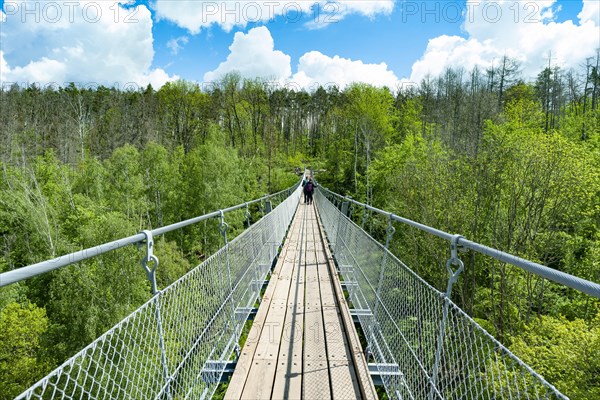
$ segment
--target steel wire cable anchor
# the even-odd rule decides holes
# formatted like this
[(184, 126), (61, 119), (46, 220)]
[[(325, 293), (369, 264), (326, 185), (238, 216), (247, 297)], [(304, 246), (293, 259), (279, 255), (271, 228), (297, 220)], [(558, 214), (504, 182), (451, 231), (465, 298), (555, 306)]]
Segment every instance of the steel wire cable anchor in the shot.
[[(458, 256), (458, 242), (460, 239), (464, 239), (464, 237), (460, 235), (454, 235), (450, 243), (451, 256), (446, 263), (446, 268), (450, 276), (448, 282), (447, 289), (445, 295), (448, 299), (450, 297), (454, 283), (456, 282), (460, 274), (464, 269), (464, 264)], [(452, 266), (459, 267), (455, 270), (453, 270)]]
[(228, 280), (231, 294), (232, 317), (231, 324), (231, 328), (232, 333), (235, 337), (235, 342), (234, 351), (239, 359), (240, 350), (239, 346), (238, 323), (235, 316), (235, 306), (233, 297), (234, 291), (234, 287), (232, 278), (230, 261), (229, 256), (229, 250), (227, 234), (228, 229), (228, 225), (225, 221), (224, 213), (223, 210), (220, 210), (220, 218), (221, 222), (218, 229), (223, 237), (225, 250), (225, 261), (226, 263)]
[(156, 282), (156, 271), (159, 264), (159, 260), (153, 253), (154, 241), (152, 232), (148, 230), (142, 231), (146, 238), (146, 256), (143, 258), (141, 263), (146, 273), (147, 277), (151, 284), (152, 290), (153, 296), (158, 292)]
[(389, 251), (389, 245), (392, 238), (396, 230), (393, 225), (393, 214), (389, 214), (388, 226), (386, 229), (386, 234), (387, 234), (386, 238), (385, 249)]
[(220, 210), (220, 218), (221, 222), (219, 227), (218, 229), (224, 240), (224, 245), (227, 245), (228, 243), (227, 237), (228, 225), (225, 221), (225, 219), (223, 210)]
[[(389, 245), (396, 231), (393, 225), (393, 213), (389, 213), (388, 224), (386, 231), (385, 251), (382, 258), (380, 271), (372, 317), (369, 329), (372, 343), (375, 343), (375, 332), (380, 330), (380, 325), (377, 319), (379, 313), (380, 305), (383, 302), (381, 298), (383, 287), (383, 282), (385, 278), (385, 269), (388, 258)], [(371, 342), (367, 347), (365, 354), (367, 356), (372, 353)]]
[[(432, 374), (430, 378), (430, 383), (431, 387), (430, 392), (429, 399), (433, 399), (434, 395), (437, 390), (438, 377), (441, 361), (441, 356), (443, 349), (447, 326), (449, 307), (451, 302), (450, 298), (453, 286), (461, 272), (464, 270), (464, 264), (458, 256), (458, 242), (463, 236), (457, 234), (453, 236), (450, 242), (450, 246), (451, 254), (446, 263), (446, 268), (450, 276), (448, 280), (447, 289), (443, 297), (443, 308), (439, 334), (437, 341), (435, 359)], [(453, 270), (452, 266), (457, 266), (457, 270)]]
[(369, 216), (367, 208), (367, 205), (365, 204), (362, 217), (361, 229), (365, 230), (364, 229), (365, 225), (367, 220)]
[(244, 214), (246, 221), (248, 229), (250, 226), (250, 221), (251, 215), (249, 211), (249, 204), (247, 203), (245, 203), (245, 214)]
[[(152, 231), (147, 230), (142, 231), (146, 238), (146, 256), (143, 258), (141, 263), (151, 284), (153, 296), (155, 296), (159, 293), (156, 282), (156, 271), (159, 264), (158, 258), (153, 253), (154, 243)], [(169, 373), (166, 350), (164, 340), (164, 336), (162, 324), (161, 308), (160, 301), (156, 301), (155, 315), (159, 338), (159, 346), (161, 354), (161, 361), (163, 372), (163, 377), (165, 381), (165, 392), (168, 399), (172, 399), (170, 386), (171, 384), (171, 377)]]

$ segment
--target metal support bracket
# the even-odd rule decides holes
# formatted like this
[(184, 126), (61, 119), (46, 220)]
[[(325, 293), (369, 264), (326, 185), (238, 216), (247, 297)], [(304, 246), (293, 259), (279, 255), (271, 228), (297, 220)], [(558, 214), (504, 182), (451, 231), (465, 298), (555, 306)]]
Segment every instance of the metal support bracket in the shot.
[(159, 259), (153, 254), (153, 250), (154, 244), (152, 231), (146, 230), (142, 231), (146, 238), (146, 256), (142, 260), (142, 265), (146, 273), (148, 280), (150, 281), (153, 295), (156, 295), (158, 291), (156, 283), (156, 270), (159, 264)]
[(266, 200), (265, 203), (265, 210), (266, 214), (270, 213), (272, 210), (272, 202), (270, 200)]
[[(435, 359), (432, 372), (430, 379), (431, 391), (430, 389), (429, 399), (433, 400), (435, 392), (438, 390), (437, 386), (441, 360), (441, 354), (443, 350), (450, 302), (450, 298), (453, 286), (457, 280), (459, 275), (464, 269), (464, 265), (458, 256), (458, 241), (463, 237), (460, 235), (454, 235), (451, 240), (450, 243), (451, 256), (446, 263), (446, 267), (450, 275), (448, 280), (447, 289), (443, 299), (444, 303), (443, 306), (442, 319), (440, 324), (439, 333), (437, 341)], [(453, 270), (452, 266), (457, 266), (457, 270)]]
[[(464, 240), (464, 237), (460, 235), (454, 235), (450, 243), (451, 256), (446, 263), (446, 268), (450, 276), (448, 281), (447, 290), (445, 294), (448, 298), (450, 297), (454, 283), (456, 282), (460, 274), (464, 269), (464, 264), (458, 256), (458, 242), (462, 237)], [(455, 270), (453, 270), (453, 266), (459, 267)]]
[(227, 235), (228, 225), (225, 221), (224, 213), (223, 210), (220, 210), (220, 215), (221, 223), (219, 227), (219, 231), (223, 237), (224, 239), (224, 245), (226, 245), (228, 244)]
[(365, 203), (365, 205), (362, 218), (361, 229), (363, 229), (363, 231), (366, 224), (367, 220), (369, 216), (368, 210)]
[(211, 385), (217, 384), (223, 382), (227, 382), (229, 378), (233, 373), (236, 367), (237, 361), (207, 360), (202, 369), (200, 374), (204, 383)]
[(404, 374), (400, 370), (399, 365), (394, 363), (369, 363), (368, 367), (370, 375), (375, 385), (382, 386), (384, 385), (384, 379), (392, 379), (394, 378), (404, 380)]
[(341, 206), (341, 211), (343, 215), (348, 216), (349, 212), (349, 204), (351, 204), (347, 201), (344, 201)]
[(249, 207), (248, 203), (245, 203), (245, 217), (248, 229), (250, 227), (251, 223), (251, 215), (249, 211)]
[[(386, 234), (387, 232), (385, 247), (388, 251), (390, 242), (396, 230), (393, 226), (393, 214), (390, 214), (389, 217), (388, 226), (386, 229)], [(387, 256), (387, 252), (385, 255)]]

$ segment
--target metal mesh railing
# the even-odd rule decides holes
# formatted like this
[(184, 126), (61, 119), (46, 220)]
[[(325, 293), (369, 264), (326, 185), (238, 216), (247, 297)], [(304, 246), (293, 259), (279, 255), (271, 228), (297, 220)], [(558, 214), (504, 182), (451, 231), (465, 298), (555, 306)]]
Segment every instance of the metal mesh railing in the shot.
[(219, 383), (227, 363), (237, 349), (239, 339), (245, 322), (259, 297), (260, 290), (297, 207), (301, 187), (269, 213), (196, 268), (157, 294), (148, 302), (18, 397), (18, 399), (153, 399), (197, 399), (211, 397)]
[(315, 195), (317, 207), (347, 290), (353, 311), (358, 317), (368, 344), (368, 352), (376, 364), (387, 392), (391, 398), (406, 399), (563, 399), (567, 398), (508, 350), (451, 301), (448, 296), (431, 286), (334, 206), (318, 189)]

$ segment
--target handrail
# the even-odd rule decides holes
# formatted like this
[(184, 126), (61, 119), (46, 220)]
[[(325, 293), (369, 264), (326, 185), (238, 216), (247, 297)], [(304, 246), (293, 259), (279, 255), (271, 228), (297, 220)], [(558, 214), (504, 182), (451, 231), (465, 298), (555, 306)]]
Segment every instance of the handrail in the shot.
[[(467, 248), (509, 264), (513, 265), (557, 283), (580, 291), (589, 295), (600, 299), (600, 284), (577, 277), (558, 270), (553, 269), (543, 265), (475, 242), (467, 239), (461, 236), (456, 239), (458, 247)], [(455, 239), (456, 235), (451, 234), (437, 229), (394, 214), (355, 200), (349, 197), (341, 195), (319, 185), (318, 188), (338, 198), (366, 209), (385, 216), (395, 221), (411, 226), (428, 233), (449, 241)]]
[[(0, 274), (0, 287), (6, 286), (59, 268), (79, 262), (126, 246), (145, 242), (147, 236), (143, 233), (139, 233), (134, 235), (68, 254), (3, 273)], [(162, 227), (151, 230), (152, 236), (160, 235), (212, 218), (220, 217), (222, 213), (226, 213), (240, 209), (252, 204), (258, 203), (272, 198), (283, 193), (294, 190), (299, 184), (299, 183), (287, 189), (247, 202), (243, 203), (221, 210)]]

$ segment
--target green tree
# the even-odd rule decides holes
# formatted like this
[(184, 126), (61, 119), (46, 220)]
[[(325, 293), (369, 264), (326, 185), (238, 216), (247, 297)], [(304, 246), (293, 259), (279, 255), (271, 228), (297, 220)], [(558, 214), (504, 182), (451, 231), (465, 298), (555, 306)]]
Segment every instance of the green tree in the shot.
[(186, 153), (190, 151), (197, 143), (202, 143), (206, 135), (206, 127), (210, 116), (209, 97), (206, 93), (202, 92), (200, 88), (197, 84), (180, 80), (176, 82), (168, 82), (158, 91), (159, 111), (159, 115), (163, 122), (163, 128), (168, 133), (170, 141), (175, 146), (181, 145)]
[(8, 400), (13, 398), (29, 387), (31, 383), (48, 372), (48, 365), (41, 356), (42, 337), (48, 328), (48, 321), (45, 310), (30, 303), (23, 305), (13, 302), (0, 310), (0, 398)]
[(562, 392), (574, 400), (591, 400), (600, 398), (600, 336), (600, 312), (594, 320), (588, 323), (580, 319), (570, 321), (563, 318), (555, 318), (548, 316), (543, 316), (524, 327), (523, 331), (513, 338), (512, 350), (537, 372), (554, 385)]

